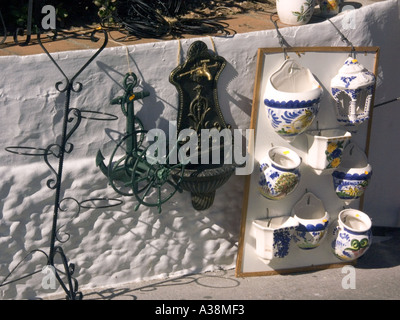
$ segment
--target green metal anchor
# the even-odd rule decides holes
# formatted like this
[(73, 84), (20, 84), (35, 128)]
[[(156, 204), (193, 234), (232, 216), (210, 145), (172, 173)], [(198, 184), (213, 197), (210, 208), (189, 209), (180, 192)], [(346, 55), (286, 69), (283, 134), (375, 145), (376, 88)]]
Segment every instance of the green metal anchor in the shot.
[[(183, 164), (160, 163), (156, 161), (148, 151), (150, 146), (144, 146), (142, 143), (147, 132), (144, 129), (142, 122), (134, 115), (134, 101), (145, 98), (150, 95), (147, 91), (135, 92), (133, 90), (137, 84), (137, 76), (133, 73), (127, 73), (123, 79), (124, 94), (111, 100), (111, 104), (115, 105), (119, 104), (123, 113), (126, 117), (126, 135), (117, 144), (111, 155), (108, 167), (104, 163), (105, 158), (99, 149), (96, 158), (96, 164), (108, 179), (111, 186), (118, 193), (125, 196), (135, 196), (138, 202), (135, 208), (136, 211), (141, 204), (150, 207), (157, 206), (160, 213), (161, 211), (161, 205), (167, 201), (174, 195), (176, 191), (182, 192), (180, 185), (183, 176), (184, 168)], [(125, 151), (125, 155), (114, 161), (119, 148)], [(122, 182), (122, 186), (117, 186), (116, 181)], [(173, 174), (179, 178), (172, 178)], [(167, 155), (166, 160), (171, 158)]]
[(112, 105), (120, 104), (122, 112), (126, 117), (126, 125), (128, 138), (127, 139), (127, 153), (131, 153), (132, 151), (136, 150), (138, 146), (137, 143), (143, 141), (143, 135), (141, 135), (141, 139), (138, 141), (132, 137), (135, 130), (144, 130), (143, 124), (141, 122), (139, 118), (135, 117), (134, 112), (134, 101), (148, 97), (150, 94), (146, 91), (137, 92), (133, 92), (134, 87), (136, 87), (137, 83), (137, 78), (134, 73), (130, 72), (125, 75), (123, 82), (125, 92), (123, 96), (118, 97), (111, 100)]
[[(131, 155), (133, 151), (137, 150), (143, 141), (146, 132), (142, 123), (139, 118), (136, 117), (134, 113), (134, 101), (147, 97), (150, 95), (148, 91), (134, 92), (133, 90), (137, 85), (137, 76), (132, 72), (128, 72), (123, 79), (124, 94), (111, 100), (111, 105), (120, 105), (122, 111), (126, 118), (126, 137), (125, 135), (126, 153), (129, 158), (130, 156), (129, 162), (132, 162)], [(109, 177), (109, 170), (103, 161), (105, 159), (100, 150), (99, 150), (96, 157), (96, 164), (105, 175)], [(127, 180), (119, 175), (114, 175), (113, 179), (122, 180)]]

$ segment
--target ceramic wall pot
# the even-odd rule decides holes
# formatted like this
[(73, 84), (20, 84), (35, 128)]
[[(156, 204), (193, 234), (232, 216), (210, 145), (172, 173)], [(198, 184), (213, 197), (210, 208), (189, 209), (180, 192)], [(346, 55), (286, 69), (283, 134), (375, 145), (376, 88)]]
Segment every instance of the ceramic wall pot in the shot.
[(276, 6), (278, 15), (281, 22), (290, 25), (303, 25), (308, 23), (314, 11), (315, 4), (315, 0), (276, 0)]
[(345, 150), (342, 164), (332, 173), (334, 189), (339, 198), (346, 201), (346, 203), (359, 198), (364, 194), (364, 192), (368, 185), (372, 175), (372, 167), (369, 163), (365, 153), (354, 144), (350, 144)]
[(285, 147), (277, 146), (278, 147), (273, 147), (268, 150), (267, 155), (260, 163), (259, 192), (265, 197), (272, 200), (278, 200), (283, 198), (295, 190), (300, 180), (300, 172), (299, 168), (301, 163), (301, 159), (295, 151)]
[(294, 234), (294, 240), (299, 248), (304, 249), (313, 249), (319, 246), (326, 236), (330, 217), (321, 200), (317, 198), (314, 194), (308, 192), (296, 203), (292, 210), (292, 215), (299, 224)]
[(375, 76), (362, 65), (356, 59), (349, 57), (340, 69), (338, 73), (331, 81), (331, 93), (336, 102), (336, 112), (338, 122), (345, 126), (352, 131), (356, 131), (357, 126), (369, 119), (369, 113), (372, 101), (375, 83)]
[(334, 228), (333, 233), (334, 238), (331, 244), (334, 255), (344, 261), (352, 261), (362, 256), (367, 251), (371, 244), (372, 240), (372, 234), (371, 229), (372, 223), (368, 215), (361, 211), (354, 209), (345, 209), (340, 212), (338, 216), (338, 225)]
[(287, 58), (283, 63), (278, 70), (273, 73), (268, 79), (263, 99), (266, 109), (268, 119), (274, 131), (288, 141), (292, 141), (296, 136), (304, 132), (311, 124), (315, 118), (319, 110), (319, 103), (323, 90), (308, 68), (303, 67), (293, 60)]
[(292, 217), (287, 216), (285, 217), (278, 217), (267, 219), (253, 220), (253, 226), (255, 227), (256, 249), (256, 254), (265, 261), (264, 262), (268, 263), (275, 258), (283, 258), (288, 255), (294, 231), (298, 224), (298, 222)]
[(318, 174), (325, 173), (332, 173), (332, 171), (340, 165), (343, 152), (344, 149), (350, 141), (351, 137), (351, 133), (343, 129), (328, 129), (324, 130), (320, 130), (310, 131), (306, 132), (308, 144), (307, 162)]
[(318, 2), (320, 10), (320, 14), (325, 17), (330, 17), (335, 15), (339, 13), (340, 1), (338, 0), (318, 0)]

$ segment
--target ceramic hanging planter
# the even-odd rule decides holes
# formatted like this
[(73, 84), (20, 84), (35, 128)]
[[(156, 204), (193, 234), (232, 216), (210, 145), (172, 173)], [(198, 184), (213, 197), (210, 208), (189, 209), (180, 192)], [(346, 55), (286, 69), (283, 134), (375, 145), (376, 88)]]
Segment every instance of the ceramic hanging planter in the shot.
[(315, 0), (276, 0), (276, 6), (278, 15), (281, 22), (290, 25), (303, 25), (309, 22), (314, 11), (315, 4)]
[(330, 17), (338, 14), (339, 12), (340, 4), (340, 0), (318, 0), (318, 2), (320, 10), (320, 14), (324, 17)]
[(256, 249), (256, 253), (265, 263), (269, 263), (273, 258), (283, 258), (289, 254), (290, 245), (295, 229), (298, 225), (298, 222), (292, 217), (285, 216), (281, 217), (277, 217), (268, 219), (253, 220), (253, 226), (255, 227)]
[(295, 151), (285, 147), (277, 146), (278, 147), (273, 147), (268, 150), (267, 155), (260, 163), (260, 175), (258, 188), (260, 193), (265, 197), (272, 200), (278, 200), (283, 198), (295, 190), (300, 180), (300, 172), (299, 168), (301, 163), (301, 159)]
[(345, 126), (352, 131), (356, 131), (357, 126), (369, 119), (369, 113), (372, 101), (375, 83), (375, 76), (362, 65), (356, 59), (349, 57), (340, 69), (338, 73), (331, 81), (331, 89), (332, 95), (336, 102), (336, 112), (338, 122)]
[(268, 118), (275, 132), (288, 141), (292, 141), (296, 136), (304, 132), (311, 124), (318, 113), (320, 100), (323, 90), (309, 69), (302, 66), (292, 59), (286, 59), (278, 70), (271, 75), (268, 79), (263, 99), (265, 104)]
[(372, 234), (371, 229), (372, 223), (368, 215), (361, 211), (354, 209), (345, 209), (340, 212), (338, 216), (338, 225), (334, 228), (333, 233), (334, 239), (331, 244), (334, 255), (341, 260), (346, 261), (352, 261), (362, 256), (370, 247), (372, 240)]
[(372, 167), (368, 162), (368, 160), (365, 154), (359, 147), (354, 144), (350, 144), (345, 150), (342, 164), (332, 173), (334, 188), (338, 197), (346, 202), (346, 204), (361, 197), (369, 183), (372, 173)]
[(312, 167), (317, 174), (323, 174), (330, 173), (340, 165), (343, 152), (344, 149), (350, 141), (351, 137), (351, 133), (343, 129), (325, 129), (323, 130), (316, 130), (307, 132), (308, 149), (307, 160), (308, 165)]
[(307, 192), (295, 205), (292, 210), (292, 215), (299, 224), (294, 234), (294, 239), (299, 248), (304, 249), (313, 249), (319, 246), (326, 236), (328, 224), (329, 224), (329, 215), (324, 206), (321, 200), (317, 198), (314, 194)]

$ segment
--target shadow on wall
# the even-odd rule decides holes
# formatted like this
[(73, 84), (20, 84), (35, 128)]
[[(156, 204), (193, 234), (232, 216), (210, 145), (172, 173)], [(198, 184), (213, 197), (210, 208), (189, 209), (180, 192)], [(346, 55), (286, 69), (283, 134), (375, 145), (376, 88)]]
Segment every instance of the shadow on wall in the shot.
[(400, 228), (394, 228), (392, 229), (388, 228), (388, 231), (385, 231), (386, 228), (377, 228), (378, 230), (373, 230), (373, 235), (377, 241), (378, 239), (377, 235), (382, 235), (378, 233), (379, 229), (383, 230), (383, 235), (384, 237), (382, 241), (374, 243), (374, 237), (372, 240), (372, 244), (370, 248), (367, 253), (357, 261), (356, 267), (362, 269), (370, 269), (391, 268), (400, 265)]
[[(224, 289), (228, 290), (240, 286), (240, 280), (225, 277), (227, 273), (225, 270), (222, 274), (217, 276), (213, 275), (186, 275), (158, 282), (143, 286), (139, 286), (136, 288), (111, 288), (87, 292), (84, 298), (87, 300), (114, 300), (112, 299), (121, 300), (138, 300), (138, 295), (153, 292), (166, 287), (170, 288), (172, 293), (173, 288), (177, 286), (183, 286), (191, 284), (195, 284), (196, 286), (214, 289)], [(205, 296), (206, 299), (212, 299), (212, 296)]]

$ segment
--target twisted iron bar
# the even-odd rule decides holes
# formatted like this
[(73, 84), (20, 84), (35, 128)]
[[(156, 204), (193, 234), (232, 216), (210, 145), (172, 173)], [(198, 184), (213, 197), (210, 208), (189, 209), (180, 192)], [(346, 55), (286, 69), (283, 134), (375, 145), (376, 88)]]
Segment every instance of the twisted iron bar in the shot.
[[(46, 181), (47, 187), (55, 191), (54, 206), (51, 234), (49, 249), (49, 253), (38, 249), (30, 251), (11, 271), (4, 280), (0, 283), (0, 287), (4, 286), (36, 274), (43, 270), (37, 270), (28, 274), (13, 280), (8, 281), (9, 278), (28, 257), (37, 252), (44, 254), (46, 258), (48, 266), (52, 266), (57, 280), (66, 294), (66, 298), (70, 300), (75, 300), (82, 299), (83, 295), (78, 290), (78, 282), (73, 276), (75, 266), (73, 263), (69, 263), (65, 253), (60, 245), (56, 245), (56, 241), (63, 243), (69, 240), (70, 236), (68, 233), (64, 232), (67, 236), (65, 240), (60, 238), (60, 229), (66, 225), (58, 226), (58, 221), (59, 213), (69, 211), (62, 204), (69, 200), (75, 202), (76, 205), (75, 214), (72, 219), (78, 216), (82, 208), (89, 209), (93, 209), (113, 207), (122, 203), (120, 199), (102, 198), (96, 198), (79, 201), (71, 197), (61, 199), (62, 176), (65, 156), (73, 151), (74, 145), (68, 141), (80, 125), (83, 118), (95, 120), (101, 120), (108, 121), (117, 119), (118, 118), (110, 114), (94, 111), (84, 110), (80, 110), (76, 108), (70, 108), (71, 93), (79, 93), (82, 89), (82, 83), (75, 81), (78, 77), (86, 68), (100, 53), (106, 47), (108, 40), (108, 36), (106, 31), (100, 28), (93, 31), (89, 38), (96, 43), (99, 39), (94, 35), (101, 30), (104, 36), (104, 41), (100, 47), (75, 74), (70, 78), (65, 74), (63, 70), (44, 46), (41, 40), (41, 32), (38, 30), (37, 37), (39, 45), (62, 75), (64, 79), (55, 84), (56, 89), (61, 93), (65, 93), (66, 98), (64, 106), (64, 114), (62, 126), (61, 142), (51, 144), (45, 148), (10, 146), (5, 149), (12, 153), (33, 156), (42, 156), (46, 164), (54, 176)], [(60, 257), (63, 271), (55, 267), (55, 261), (56, 257)], [(58, 160), (57, 168), (50, 163), (50, 155)], [(108, 204), (102, 205), (95, 205), (96, 201), (104, 201)], [(66, 276), (66, 282), (62, 279)]]

